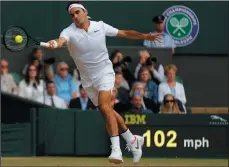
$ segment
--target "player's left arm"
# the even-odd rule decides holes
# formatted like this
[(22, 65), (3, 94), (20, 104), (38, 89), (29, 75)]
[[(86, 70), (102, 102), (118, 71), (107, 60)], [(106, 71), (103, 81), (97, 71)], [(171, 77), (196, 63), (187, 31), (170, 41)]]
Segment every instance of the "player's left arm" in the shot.
[(129, 39), (144, 40), (148, 40), (155, 41), (155, 40), (160, 42), (161, 40), (161, 33), (153, 34), (146, 34), (142, 33), (132, 30), (118, 30), (117, 37), (127, 38)]

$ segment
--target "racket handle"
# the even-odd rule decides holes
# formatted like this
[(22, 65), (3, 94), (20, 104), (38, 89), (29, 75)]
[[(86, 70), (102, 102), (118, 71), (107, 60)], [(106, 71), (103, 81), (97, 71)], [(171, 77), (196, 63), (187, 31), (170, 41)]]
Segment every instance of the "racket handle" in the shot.
[(40, 41), (40, 46), (47, 47), (49, 47), (49, 43), (41, 42)]

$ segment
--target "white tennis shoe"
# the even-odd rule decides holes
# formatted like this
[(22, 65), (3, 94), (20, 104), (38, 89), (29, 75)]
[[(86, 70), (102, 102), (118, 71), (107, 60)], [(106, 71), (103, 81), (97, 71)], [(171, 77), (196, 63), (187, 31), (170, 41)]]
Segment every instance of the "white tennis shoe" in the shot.
[(133, 163), (138, 163), (140, 160), (142, 156), (142, 149), (144, 142), (144, 137), (136, 135), (135, 134), (136, 139), (135, 140), (132, 144), (127, 144), (127, 147), (128, 151), (131, 151), (133, 156)]
[(108, 158), (109, 162), (112, 163), (119, 164), (123, 163), (123, 159), (121, 149), (120, 148), (116, 148), (112, 146), (111, 147), (112, 151), (110, 156)]

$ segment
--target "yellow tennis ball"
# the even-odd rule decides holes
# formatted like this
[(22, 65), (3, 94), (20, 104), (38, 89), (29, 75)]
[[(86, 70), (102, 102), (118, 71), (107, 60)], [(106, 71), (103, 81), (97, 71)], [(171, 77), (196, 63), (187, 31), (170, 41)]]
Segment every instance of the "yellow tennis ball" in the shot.
[(20, 35), (17, 35), (15, 38), (15, 42), (18, 43), (22, 43), (23, 39), (24, 38)]

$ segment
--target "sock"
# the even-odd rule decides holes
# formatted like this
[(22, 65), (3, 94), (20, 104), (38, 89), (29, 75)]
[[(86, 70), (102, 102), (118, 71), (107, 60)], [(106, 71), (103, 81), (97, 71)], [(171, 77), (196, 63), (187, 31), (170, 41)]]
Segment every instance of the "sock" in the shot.
[(126, 131), (121, 134), (121, 135), (127, 143), (128, 144), (132, 144), (136, 139), (136, 137), (131, 133), (129, 129), (126, 130)]
[(120, 143), (119, 136), (113, 136), (110, 138), (112, 146), (115, 148), (120, 148)]

